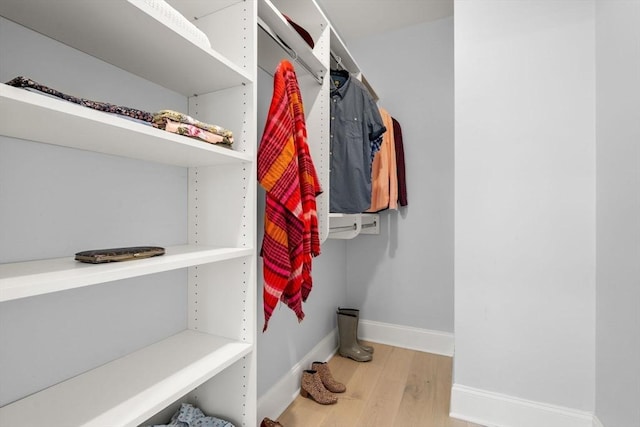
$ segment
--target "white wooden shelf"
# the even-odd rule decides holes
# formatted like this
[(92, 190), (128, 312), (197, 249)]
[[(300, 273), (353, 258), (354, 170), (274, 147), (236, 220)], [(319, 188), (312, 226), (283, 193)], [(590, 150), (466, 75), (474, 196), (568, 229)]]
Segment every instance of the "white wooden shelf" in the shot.
[[(258, 5), (258, 16), (268, 28), (296, 54), (298, 59), (304, 63), (309, 69), (308, 71), (313, 73), (314, 77), (322, 81), (328, 69), (326, 65), (317, 57), (312, 49), (306, 42), (288, 22), (283, 15), (270, 0), (259, 0)], [(265, 43), (261, 45), (261, 49), (258, 53), (260, 57), (258, 62), (264, 67), (270, 70), (275, 70), (279, 56), (264, 51), (263, 47), (269, 45)]]
[(190, 330), (186, 330), (171, 337), (1, 408), (0, 413), (0, 426), (88, 426), (102, 427), (109, 426), (136, 426), (243, 357), (252, 351), (252, 345)]
[[(237, 162), (247, 162), (252, 160), (252, 155), (217, 146), (199, 140), (171, 133), (112, 114), (95, 110), (66, 101), (20, 88), (0, 84), (0, 115), (2, 122), (0, 133), (6, 136), (114, 155), (186, 167), (203, 166)], [(24, 117), (28, 117), (31, 126), (24, 124)]]
[[(70, 0), (56, 1), (56, 7), (42, 7), (42, 0), (3, 0), (0, 4), (0, 15), (127, 71), (187, 96), (212, 92), (252, 82), (252, 70), (243, 69), (213, 49), (197, 45), (159, 20), (151, 16), (125, 0), (92, 1), (80, 0)], [(216, 6), (224, 7), (229, 1), (210, 1), (210, 7), (215, 11)]]
[(251, 256), (253, 252), (253, 248), (216, 248), (188, 245), (167, 247), (164, 255), (140, 260), (99, 264), (89, 264), (76, 261), (71, 257), (22, 262), (6, 264), (0, 264), (0, 301), (5, 301), (71, 289), (183, 268), (198, 265)]

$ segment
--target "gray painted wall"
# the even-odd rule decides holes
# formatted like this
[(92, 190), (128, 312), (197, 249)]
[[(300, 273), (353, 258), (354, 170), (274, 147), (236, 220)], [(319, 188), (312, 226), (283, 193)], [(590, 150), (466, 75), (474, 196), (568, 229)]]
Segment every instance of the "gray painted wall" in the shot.
[(605, 427), (640, 426), (640, 184), (640, 30), (640, 1), (597, 0), (596, 5), (597, 102), (597, 271), (596, 336), (596, 414)]
[(347, 300), (349, 305), (361, 308), (361, 318), (387, 323), (448, 332), (453, 332), (453, 170), (454, 154), (453, 125), (454, 70), (453, 51), (453, 17), (409, 27), (362, 39), (350, 44), (349, 49), (380, 97), (379, 104), (401, 123), (405, 152), (409, 205), (397, 211), (381, 212), (381, 235), (362, 235), (347, 242)]

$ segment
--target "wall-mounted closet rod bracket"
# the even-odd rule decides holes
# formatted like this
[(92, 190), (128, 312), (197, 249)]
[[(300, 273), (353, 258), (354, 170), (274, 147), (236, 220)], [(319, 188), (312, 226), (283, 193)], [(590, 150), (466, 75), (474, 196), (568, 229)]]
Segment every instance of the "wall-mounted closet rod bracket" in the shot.
[(362, 230), (363, 229), (368, 228), (373, 228), (377, 226), (377, 221), (373, 221), (372, 223), (364, 224), (361, 225)]
[(324, 83), (323, 82), (323, 76), (320, 76), (309, 67), (298, 55), (295, 51), (285, 44), (283, 42), (271, 29), (262, 19), (258, 17), (257, 22), (258, 26), (279, 46), (296, 62), (302, 66), (305, 70), (309, 72), (314, 79), (320, 84)]
[[(357, 224), (355, 223), (351, 225), (341, 226), (332, 227), (331, 226), (330, 231), (351, 230), (357, 230)], [(362, 224), (361, 227), (363, 229), (368, 228), (372, 228), (377, 226), (377, 224), (375, 221), (372, 223), (366, 224)]]
[(355, 223), (351, 225), (341, 226), (331, 227), (330, 230), (331, 232), (335, 231), (344, 230), (357, 230), (357, 224)]

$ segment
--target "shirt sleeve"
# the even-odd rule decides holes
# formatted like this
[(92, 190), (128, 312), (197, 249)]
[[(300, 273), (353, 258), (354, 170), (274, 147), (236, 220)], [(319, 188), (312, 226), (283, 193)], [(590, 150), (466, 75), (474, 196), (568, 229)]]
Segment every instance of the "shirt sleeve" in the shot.
[(400, 206), (407, 206), (408, 202), (406, 181), (405, 158), (401, 127), (399, 122), (393, 117), (393, 129), (396, 154), (398, 189), (398, 202)]
[(368, 94), (365, 89), (363, 92), (365, 99), (364, 117), (367, 122), (367, 128), (369, 132), (368, 138), (371, 144), (371, 153), (372, 159), (379, 150), (382, 142), (382, 136), (387, 130), (384, 124), (378, 108), (375, 102)]

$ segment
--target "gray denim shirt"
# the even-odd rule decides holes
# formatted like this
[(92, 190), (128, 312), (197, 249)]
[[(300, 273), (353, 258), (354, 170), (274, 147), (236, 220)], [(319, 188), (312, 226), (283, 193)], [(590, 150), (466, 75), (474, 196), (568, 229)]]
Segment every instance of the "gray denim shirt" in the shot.
[(373, 157), (380, 147), (382, 135), (386, 130), (376, 104), (362, 83), (347, 74), (338, 77), (332, 72), (331, 79), (332, 91), (331, 89), (330, 152), (330, 213), (361, 213), (368, 209), (371, 203), (371, 166)]

